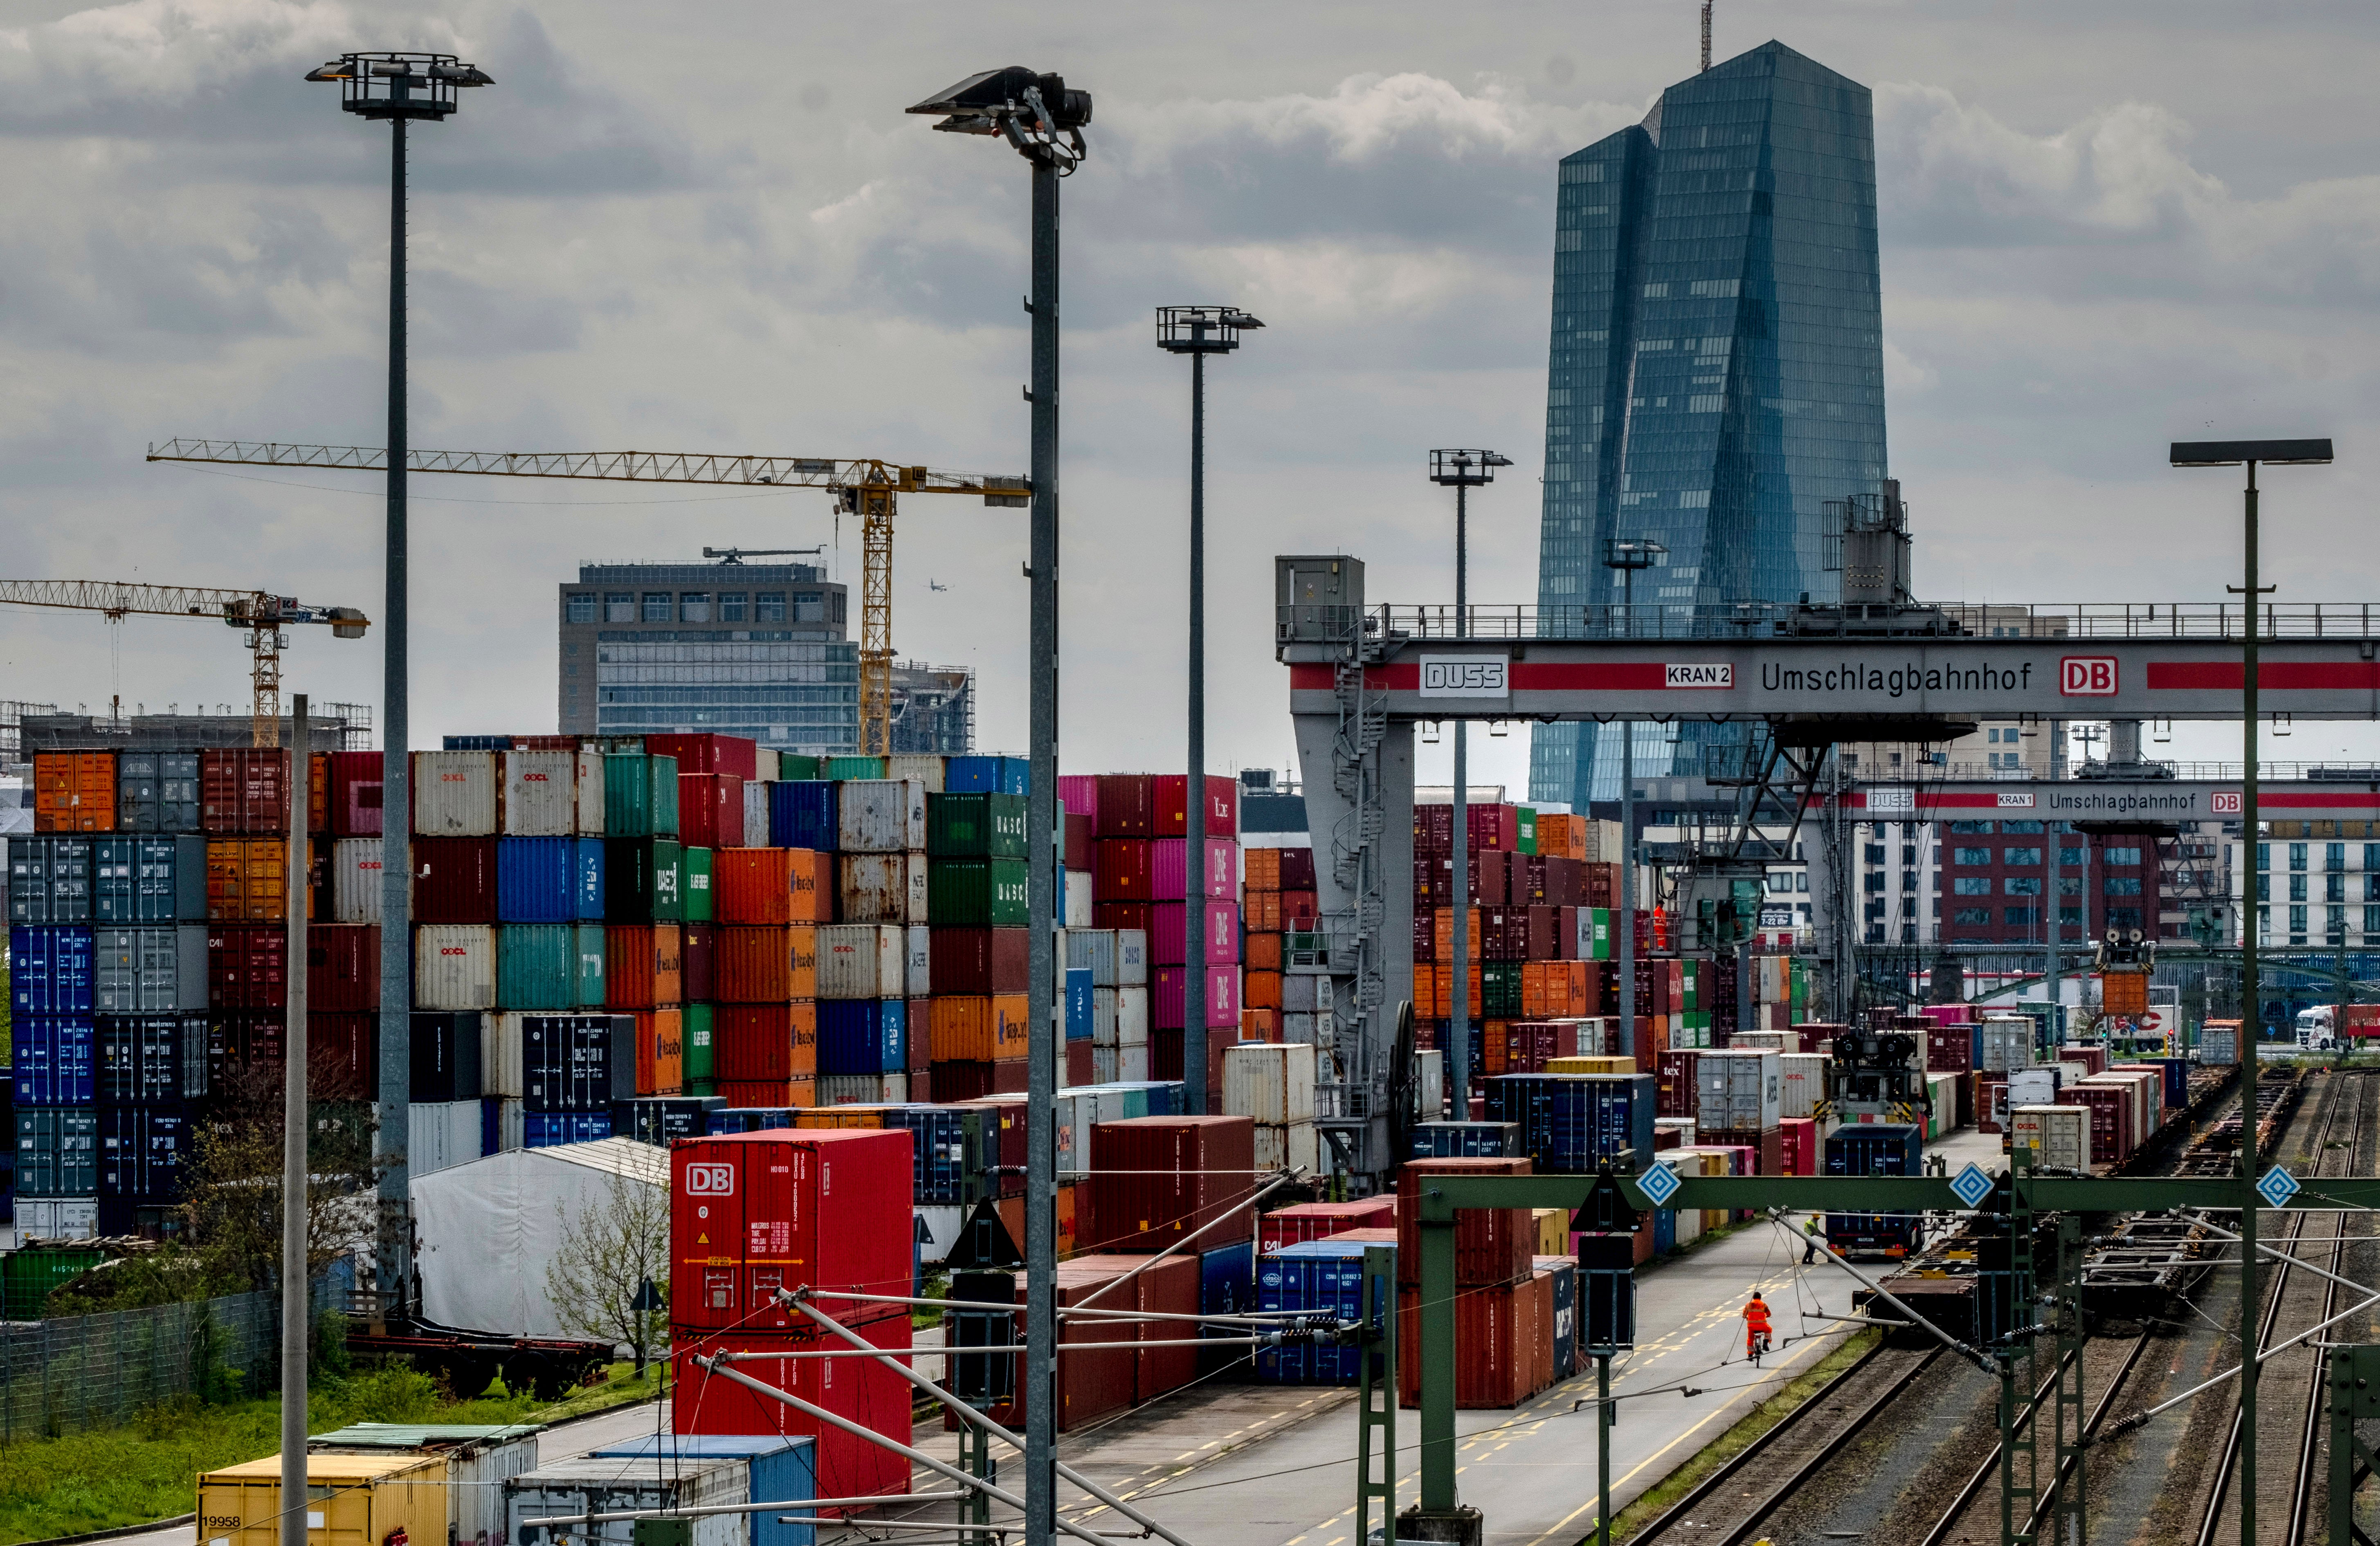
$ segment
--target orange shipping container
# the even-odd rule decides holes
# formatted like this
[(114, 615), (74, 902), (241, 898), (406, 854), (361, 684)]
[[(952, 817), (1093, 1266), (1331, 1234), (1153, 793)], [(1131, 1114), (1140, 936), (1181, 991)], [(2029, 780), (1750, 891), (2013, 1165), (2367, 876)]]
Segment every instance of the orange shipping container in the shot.
[(681, 927), (674, 924), (645, 925), (609, 924), (605, 928), (605, 984), (606, 1008), (621, 1011), (676, 1006), (682, 1000)]
[(1265, 891), (1276, 892), (1280, 891), (1281, 851), (1276, 848), (1248, 848), (1244, 850), (1245, 876), (1245, 889), (1250, 892)]
[[(1560, 1012), (1548, 1007), (1548, 998), (1547, 968), (1549, 962), (1524, 961), (1522, 969), (1522, 1015), (1527, 1019), (1544, 1019)], [(1565, 1004), (1567, 999), (1567, 987), (1565, 980), (1564, 990)]]
[(207, 891), (209, 922), (272, 921), (286, 919), (287, 844), (283, 839), (210, 839), (206, 846), (208, 868)]
[(635, 1016), (637, 1037), (637, 1087), (638, 1095), (676, 1095), (682, 1089), (682, 1011), (675, 1007), (638, 1012)]
[(820, 1107), (813, 1106), (795, 1118), (795, 1129), (877, 1129), (881, 1127), (880, 1107), (860, 1105), (841, 1105)]
[(1280, 971), (1282, 959), (1282, 937), (1280, 933), (1248, 933), (1245, 942), (1245, 964), (1250, 970)]
[(713, 904), (718, 923), (738, 924), (771, 924), (817, 921), (816, 852), (781, 848), (728, 848), (714, 852), (712, 879)]
[[(770, 1004), (816, 997), (816, 924), (734, 924), (718, 927), (714, 935), (713, 992), (721, 1003)], [(771, 851), (720, 850), (721, 854)]]
[[(830, 923), (833, 921), (832, 904), (835, 894), (835, 852), (825, 851), (794, 850), (795, 872), (796, 922)], [(802, 882), (800, 872), (800, 856), (807, 853), (809, 861), (809, 878), (806, 887)], [(806, 915), (797, 911), (806, 899), (808, 910)]]
[(1253, 932), (1280, 932), (1283, 927), (1280, 895), (1278, 891), (1250, 891), (1245, 894), (1243, 906), (1247, 928)]
[[(1427, 1002), (1432, 1006), (1428, 1018), (1450, 1019), (1452, 1013), (1451, 1000), (1452, 969), (1451, 965), (1439, 965), (1428, 968), (1430, 985)], [(1467, 1006), (1475, 1018), (1483, 1002), (1484, 984), (1481, 964), (1475, 960), (1467, 969), (1468, 987)], [(1416, 965), (1416, 999), (1420, 996), (1422, 967)]]
[(94, 832), (114, 830), (116, 779), (115, 754), (105, 752), (74, 752), (70, 753), (36, 753), (33, 758), (36, 832)]
[(1252, 1008), (1279, 1009), (1281, 1002), (1281, 972), (1251, 970), (1245, 974), (1243, 1005)]
[[(1453, 908), (1444, 907), (1435, 910), (1434, 927), (1436, 960), (1451, 961), (1452, 958)], [(1479, 959), (1482, 942), (1480, 909), (1475, 907), (1466, 909), (1466, 950), (1475, 961)]]
[(1242, 1014), (1241, 1036), (1245, 1041), (1276, 1042), (1280, 1040), (1280, 1009), (1244, 1008)]
[(1511, 1021), (1507, 1020), (1489, 1020), (1484, 1021), (1480, 1042), (1482, 1072), (1488, 1075), (1500, 1075), (1510, 1071), (1509, 1047)]
[(1026, 1053), (1027, 996), (1019, 994), (986, 996), (938, 996), (930, 1000), (929, 1045), (931, 1061), (1000, 1062), (1023, 1060)]

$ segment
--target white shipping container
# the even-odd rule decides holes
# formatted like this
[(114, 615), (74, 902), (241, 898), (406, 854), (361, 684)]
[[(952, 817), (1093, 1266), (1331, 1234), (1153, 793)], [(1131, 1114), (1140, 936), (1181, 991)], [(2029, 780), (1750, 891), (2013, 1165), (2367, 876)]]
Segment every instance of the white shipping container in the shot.
[(1111, 987), (1094, 987), (1092, 1001), (1092, 1043), (1095, 1047), (1116, 1045), (1118, 1033), (1117, 989)]
[(1675, 1131), (1680, 1135), (1677, 1141), (1679, 1146), (1690, 1147), (1695, 1145), (1698, 1128), (1696, 1119), (1689, 1117), (1658, 1117), (1654, 1118), (1657, 1137), (1663, 1132)]
[(1104, 1083), (1116, 1081), (1121, 1076), (1118, 1071), (1121, 1049), (1114, 1046), (1102, 1046), (1095, 1045), (1092, 1052), (1094, 1081)]
[(1095, 907), (1094, 876), (1088, 872), (1060, 871), (1062, 896), (1062, 926), (1069, 929), (1092, 927), (1096, 920)]
[[(944, 1261), (956, 1242), (967, 1209), (958, 1205), (917, 1205), (912, 1211), (917, 1226), (919, 1254), (924, 1263), (934, 1264)], [(915, 1365), (923, 1372), (921, 1361)]]
[(1780, 1119), (1814, 1118), (1816, 1105), (1827, 1098), (1827, 1077), (1830, 1058), (1815, 1054), (1790, 1052), (1780, 1054)]
[(102, 1015), (129, 1015), (207, 1009), (209, 984), (206, 925), (200, 924), (123, 927), (102, 925), (94, 930), (93, 953), (95, 1012)]
[[(565, 1539), (576, 1546), (628, 1546), (634, 1540), (634, 1520), (625, 1519), (596, 1525), (526, 1525), (524, 1520), (588, 1513), (655, 1514), (750, 1502), (748, 1459), (712, 1459), (674, 1454), (666, 1457), (579, 1456), (540, 1467), (504, 1484), (512, 1546), (554, 1546)], [(750, 1515), (720, 1513), (689, 1516), (690, 1546), (750, 1546), (754, 1532)], [(795, 1366), (787, 1365), (782, 1374), (766, 1363), (747, 1367), (765, 1382), (793, 1380)], [(791, 1421), (804, 1420), (786, 1408)]]
[(2035, 1025), (2030, 1017), (1986, 1017), (1980, 1021), (1980, 1069), (1985, 1071), (2002, 1072), (2034, 1066)]
[(928, 915), (928, 862), (924, 853), (886, 853), (868, 852), (839, 855), (836, 862), (839, 887), (838, 913), (847, 921), (925, 924)]
[(2025, 1105), (2009, 1109), (2011, 1146), (2033, 1149), (2034, 1165), (2088, 1172), (2091, 1166), (2091, 1113), (2087, 1107), (2047, 1105)]
[(817, 931), (817, 996), (820, 999), (889, 998), (905, 996), (905, 938), (904, 927), (894, 924), (820, 924)]
[(480, 1069), (482, 1096), (502, 1097), (516, 1102), (525, 1095), (524, 1042), (521, 1012), (508, 1011), (481, 1016)]
[(836, 786), (838, 848), (844, 853), (899, 853), (927, 848), (924, 785), (914, 779), (844, 780)]
[(334, 839), (332, 845), (332, 922), (349, 924), (378, 924), (382, 917), (382, 839), (376, 837)]
[[(927, 997), (930, 993), (930, 930), (923, 924), (907, 925), (905, 934), (905, 996), (914, 1000)], [(924, 1034), (925, 1026), (913, 1026), (912, 1034)]]
[(1767, 1129), (1781, 1121), (1782, 1073), (1780, 1055), (1775, 1052), (1712, 1050), (1697, 1059), (1697, 1113), (1705, 1125), (1730, 1129)]
[(945, 759), (940, 755), (895, 755), (887, 757), (887, 774), (890, 780), (913, 780), (920, 784), (928, 794), (945, 793)]
[(1094, 988), (1113, 988), (1116, 984), (1116, 931), (1093, 928), (1076, 929), (1069, 925), (1066, 935), (1066, 966), (1071, 970), (1090, 970)]
[(481, 1158), (481, 1105), (477, 1099), (446, 1103), (412, 1103), (407, 1108), (409, 1142), (407, 1163), (409, 1175), (423, 1176)]
[(31, 1199), (19, 1197), (14, 1203), (16, 1230), (19, 1240), (42, 1239), (80, 1239), (97, 1237), (97, 1202), (95, 1199)]
[(1958, 1083), (1961, 1076), (1950, 1073), (1937, 1073), (1926, 1076), (1926, 1086), (1932, 1104), (1931, 1137), (1946, 1136), (1958, 1129)]
[(1318, 1131), (1311, 1120), (1289, 1124), (1257, 1123), (1254, 1129), (1254, 1165), (1259, 1172), (1272, 1170), (1296, 1170), (1312, 1176), (1319, 1167)]
[(2201, 1065), (2209, 1067), (2232, 1065), (2240, 1062), (2239, 1039), (2236, 1028), (2231, 1025), (2202, 1024), (2199, 1033), (2198, 1060)]
[(905, 1104), (907, 1100), (907, 1077), (905, 1073), (881, 1073), (878, 1074), (818, 1075), (816, 1081), (816, 1100), (820, 1106), (855, 1105)]
[(1144, 1082), (1149, 1080), (1150, 1050), (1145, 1040), (1137, 1045), (1123, 1045), (1118, 1047), (1115, 1082)]
[(1140, 930), (1118, 930), (1116, 948), (1116, 984), (1120, 986), (1147, 986), (1149, 982), (1149, 961), (1147, 932)]
[[(1116, 1045), (1123, 1049), (1137, 1049), (1142, 1053), (1141, 1067), (1146, 1067), (1150, 1036), (1149, 989), (1142, 984), (1120, 984), (1116, 990)], [(1147, 1074), (1123, 1077), (1145, 1079)]]
[(2063, 1072), (2055, 1066), (2037, 1065), (2031, 1068), (2010, 1070), (2006, 1083), (1997, 1088), (1994, 1097), (1994, 1119), (2004, 1132), (2008, 1130), (2009, 1112), (2020, 1105), (2054, 1104), (2062, 1086)]
[(577, 832), (577, 773), (579, 755), (571, 751), (511, 751), (499, 754), (504, 783), (501, 829), (507, 836), (571, 836)]
[(492, 836), (498, 831), (498, 792), (496, 753), (473, 751), (414, 752), (411, 771), (414, 833), (424, 836)]
[(489, 1009), (494, 1008), (495, 929), (488, 924), (423, 924), (417, 928), (415, 1008), (431, 1010)]
[(582, 749), (576, 755), (577, 830), (580, 835), (601, 836), (605, 831), (605, 802), (604, 760), (602, 754)]
[(1758, 1050), (1798, 1053), (1800, 1043), (1798, 1034), (1788, 1032), (1752, 1030), (1732, 1032), (1729, 1040), (1729, 1050)]
[(1261, 1044), (1241, 1043), (1225, 1048), (1222, 1062), (1223, 1114), (1251, 1117), (1258, 1125), (1312, 1123), (1315, 1117), (1315, 1055), (1311, 1044)]
[[(1442, 1051), (1435, 1048), (1416, 1049), (1415, 1056), (1415, 1079), (1416, 1109), (1427, 1118), (1441, 1111), (1445, 1103), (1445, 1058)], [(1327, 1062), (1318, 1071), (1330, 1072)]]
[(770, 814), (771, 793), (767, 783), (752, 779), (744, 785), (743, 846), (749, 848), (770, 848)]
[(1313, 1014), (1321, 1004), (1320, 988), (1326, 979), (1317, 973), (1287, 973), (1281, 977), (1281, 1009), (1284, 1014)]

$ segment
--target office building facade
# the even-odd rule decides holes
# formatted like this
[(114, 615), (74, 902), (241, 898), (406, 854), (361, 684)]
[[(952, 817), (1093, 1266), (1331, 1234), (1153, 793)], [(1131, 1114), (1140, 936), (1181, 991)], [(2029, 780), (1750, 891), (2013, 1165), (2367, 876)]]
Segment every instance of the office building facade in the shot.
[[(1593, 609), (1621, 600), (1621, 577), (1602, 563), (1608, 539), (1651, 538), (1669, 550), (1661, 564), (1635, 575), (1633, 601), (1670, 613), (1741, 602), (1829, 601), (1840, 594), (1840, 574), (1828, 569), (1828, 503), (1880, 492), (1887, 473), (1872, 109), (1868, 90), (1773, 41), (1669, 89), (1645, 120), (1583, 149), (1560, 163), (1538, 594), (1541, 632), (1555, 636), (1587, 626)], [(1621, 745), (1593, 725), (1534, 729), (1531, 795), (1579, 805), (1617, 797)], [(1639, 772), (1695, 771), (1700, 735), (1639, 726)]]

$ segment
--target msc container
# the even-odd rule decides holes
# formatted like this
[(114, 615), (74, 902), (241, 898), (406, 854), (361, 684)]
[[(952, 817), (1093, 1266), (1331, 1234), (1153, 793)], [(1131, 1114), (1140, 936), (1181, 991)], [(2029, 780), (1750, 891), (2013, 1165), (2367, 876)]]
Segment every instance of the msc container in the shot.
[(604, 834), (607, 839), (639, 838), (675, 838), (679, 830), (677, 767), (674, 757), (633, 753), (606, 755), (603, 767)]
[(1001, 793), (973, 792), (929, 795), (926, 851), (934, 857), (1021, 859), (1029, 856), (1026, 842), (1027, 803), (1023, 796)]
[(836, 784), (831, 780), (788, 780), (770, 786), (770, 843), (773, 847), (832, 852), (837, 846)]
[(2088, 1174), (2092, 1165), (2091, 1112), (2079, 1105), (2019, 1105), (2009, 1110), (2012, 1146), (2032, 1150), (2031, 1166), (2059, 1168)]
[(664, 1474), (675, 1475), (688, 1460), (742, 1459), (749, 1468), (750, 1499), (795, 1505), (783, 1510), (763, 1510), (746, 1516), (749, 1534), (740, 1539), (740, 1546), (811, 1546), (817, 1528), (811, 1525), (782, 1522), (783, 1514), (803, 1515), (811, 1512), (797, 1505), (817, 1496), (816, 1480), (818, 1440), (806, 1436), (771, 1433), (750, 1436), (688, 1433), (643, 1437), (589, 1451), (593, 1457), (658, 1458)]
[(1234, 1209), (1248, 1190), (1255, 1168), (1253, 1123), (1240, 1116), (1148, 1117), (1100, 1123), (1093, 1128), (1088, 1188), (1091, 1220), (1078, 1230), (1080, 1238), (1099, 1249), (1125, 1251), (1161, 1249), (1212, 1223), (1215, 1226), (1198, 1238), (1208, 1249), (1253, 1237), (1252, 1222), (1246, 1209)]
[(928, 864), (922, 853), (846, 852), (838, 857), (838, 918), (855, 923), (925, 924), (928, 916)]
[[(506, 837), (497, 843), (497, 922), (508, 924), (552, 924), (601, 920), (605, 914), (605, 853), (602, 839), (567, 836)], [(559, 754), (508, 754), (512, 755), (543, 755)]]
[(136, 1015), (208, 1008), (207, 930), (201, 924), (149, 927), (99, 927), (92, 932), (93, 1011), (106, 1015)]
[[(438, 1455), (308, 1454), (305, 1462), (308, 1539), (333, 1546), (387, 1546), (391, 1541), (444, 1540), (449, 1516), (447, 1460)], [(281, 1457), (276, 1455), (201, 1475), (198, 1480), (195, 1530), (209, 1546), (280, 1546)]]
[(820, 999), (870, 999), (902, 997), (905, 982), (904, 929), (894, 924), (824, 924), (817, 928), (817, 996)]
[(421, 1009), (445, 1010), (482, 1010), (495, 1008), (495, 929), (492, 924), (423, 924), (416, 930), (415, 1004)]
[(507, 837), (564, 838), (577, 834), (578, 804), (577, 780), (579, 755), (574, 751), (506, 751), (498, 755), (503, 781), (501, 832)]
[(116, 754), (117, 791), (115, 830), (135, 833), (196, 833), (200, 831), (200, 755), (196, 752), (157, 752), (127, 750)]
[(499, 844), (494, 838), (415, 838), (408, 847), (413, 874), (411, 913), (416, 924), (492, 924), (497, 921), (499, 895)]
[(34, 829), (42, 832), (88, 832), (115, 830), (117, 778), (114, 752), (46, 752), (33, 755)]
[(842, 782), (837, 791), (837, 839), (834, 846), (844, 852), (895, 853), (927, 849), (926, 792), (921, 783), (908, 779), (856, 779)]
[(498, 832), (499, 790), (497, 754), (487, 751), (414, 752), (410, 771), (414, 833), (425, 836), (463, 837), (492, 837)]
[(90, 1105), (18, 1107), (15, 1111), (16, 1157), (15, 1190), (18, 1197), (51, 1198), (95, 1198), (98, 1193), (97, 1155), (97, 1107)]
[(772, 1004), (817, 996), (817, 925), (780, 924), (731, 924), (718, 927), (715, 934), (713, 986), (716, 998), (722, 1003)]
[(1311, 1123), (1315, 1117), (1316, 1052), (1312, 1046), (1294, 1044), (1240, 1043), (1225, 1049), (1222, 1060), (1222, 1093), (1224, 1113), (1247, 1116), (1259, 1125)]
[[(91, 1037), (94, 1058), (93, 1093), (101, 1102), (164, 1105), (204, 1098), (209, 1088), (208, 1028), (206, 1017), (198, 1013), (99, 1017)], [(23, 1091), (24, 1058), (20, 1053), (15, 1063), (19, 1075), (18, 1100), (29, 1104), (47, 1104), (37, 1096), (29, 1101)]]
[[(808, 1284), (819, 1289), (903, 1295), (915, 1278), (911, 1231), (883, 1228), (886, 1218), (905, 1218), (913, 1205), (912, 1138), (905, 1129), (787, 1129), (727, 1135), (681, 1142), (673, 1149), (671, 1317), (674, 1327), (765, 1335), (812, 1324), (799, 1310), (774, 1302), (777, 1288)], [(877, 1307), (826, 1298), (820, 1308), (845, 1322), (875, 1319)]]
[(11, 1069), (14, 1101), (19, 1105), (86, 1105), (94, 1101), (98, 1043), (92, 1016), (19, 1016), (13, 1017), (11, 1027)]
[(1736, 1130), (1765, 1130), (1775, 1128), (1782, 1117), (1782, 1072), (1780, 1054), (1763, 1051), (1708, 1050), (1700, 1053), (1696, 1063), (1697, 1107), (1695, 1114), (1703, 1128)]
[(771, 847), (751, 847), (721, 851), (712, 857), (713, 910), (718, 922), (729, 924), (763, 924), (816, 922), (815, 891), (799, 884), (812, 877), (810, 851)]
[(93, 929), (83, 925), (12, 925), (10, 931), (10, 1003), (14, 1015), (91, 1015), (96, 1009), (95, 948)]
[(647, 1009), (677, 1005), (683, 997), (682, 925), (673, 924), (605, 925), (605, 1007), (613, 1009)]
[(211, 835), (268, 835), (286, 833), (288, 822), (289, 753), (279, 749), (225, 748), (203, 750), (200, 755), (200, 829)]
[(929, 917), (933, 925), (946, 927), (1022, 927), (1029, 923), (1027, 862), (1010, 859), (929, 859)]
[(528, 1112), (608, 1113), (614, 1101), (636, 1098), (636, 1024), (632, 1015), (523, 1015), (504, 1018), (517, 1025), (522, 1092)]

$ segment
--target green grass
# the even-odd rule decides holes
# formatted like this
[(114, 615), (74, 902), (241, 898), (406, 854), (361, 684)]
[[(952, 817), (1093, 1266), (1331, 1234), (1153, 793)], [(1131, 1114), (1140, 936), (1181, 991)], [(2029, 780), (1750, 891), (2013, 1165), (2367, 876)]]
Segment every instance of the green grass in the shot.
[[(0, 1546), (124, 1527), (188, 1513), (194, 1507), (194, 1480), (199, 1473), (274, 1454), (278, 1448), (281, 1404), (276, 1397), (204, 1406), (186, 1396), (149, 1408), (133, 1423), (0, 1447)], [(317, 1381), (309, 1400), (308, 1431), (317, 1433), (360, 1421), (430, 1421), (490, 1424), (551, 1420), (652, 1397), (666, 1366), (654, 1364), (641, 1382), (631, 1377), (632, 1364), (611, 1364), (608, 1379), (553, 1405), (504, 1393), (500, 1383), (475, 1400), (444, 1401), (433, 1382), (407, 1369), (384, 1369)]]
[(1782, 1421), (1840, 1371), (1865, 1355), (1882, 1337), (1881, 1330), (1864, 1327), (1761, 1404), (1718, 1438), (1627, 1505), (1615, 1520), (1614, 1540), (1626, 1540), (1719, 1467)]

